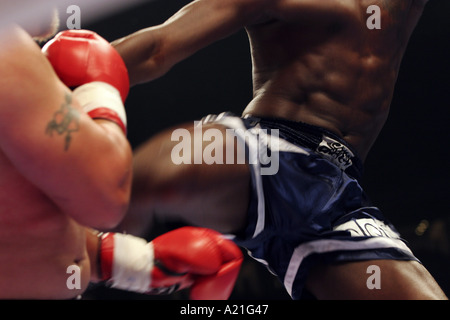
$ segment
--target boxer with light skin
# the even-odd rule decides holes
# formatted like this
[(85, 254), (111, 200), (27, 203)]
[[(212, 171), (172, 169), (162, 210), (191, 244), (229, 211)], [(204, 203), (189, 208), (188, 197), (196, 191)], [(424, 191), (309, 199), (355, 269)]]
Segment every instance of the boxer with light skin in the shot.
[[(190, 287), (192, 299), (226, 299), (231, 294), (242, 260), (242, 254), (238, 247), (214, 231), (197, 228), (184, 228), (161, 236), (150, 242), (130, 236), (112, 233), (102, 234), (95, 230), (109, 230), (117, 225), (125, 214), (130, 199), (132, 151), (126, 136), (126, 116), (124, 105), (129, 89), (128, 73), (120, 56), (108, 42), (95, 33), (87, 31), (69, 31), (60, 33), (41, 50), (34, 40), (46, 38), (50, 29), (39, 21), (25, 24), (28, 31), (16, 24), (0, 29), (0, 51), (0, 162), (0, 299), (72, 299), (85, 291), (90, 281), (108, 281), (113, 287), (145, 293), (160, 293)], [(75, 265), (80, 272), (80, 287), (73, 288), (67, 285), (67, 268)], [(132, 284), (127, 280), (130, 276), (140, 282)], [(138, 265), (129, 261), (141, 261)]]
[(32, 36), (34, 40), (40, 42), (44, 42), (52, 38), (58, 31), (60, 25), (59, 16), (59, 12), (56, 8), (48, 12), (47, 16), (40, 19), (33, 20), (29, 20), (26, 22), (20, 24), (24, 29), (26, 31)]

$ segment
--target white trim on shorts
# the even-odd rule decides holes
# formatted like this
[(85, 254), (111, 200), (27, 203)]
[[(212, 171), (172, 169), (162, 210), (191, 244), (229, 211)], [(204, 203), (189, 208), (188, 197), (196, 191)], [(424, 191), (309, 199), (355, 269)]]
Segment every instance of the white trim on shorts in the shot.
[(382, 249), (391, 248), (400, 249), (414, 256), (412, 252), (402, 240), (383, 237), (375, 237), (366, 240), (356, 241), (334, 240), (320, 240), (304, 243), (298, 246), (293, 253), (285, 275), (284, 282), (285, 287), (288, 293), (292, 296), (292, 292), (297, 273), (303, 260), (310, 255), (316, 253), (328, 253), (336, 251), (352, 251), (361, 250)]
[[(261, 172), (261, 167), (259, 161), (254, 161), (258, 159), (251, 159), (250, 164), (253, 174), (257, 193), (258, 205), (257, 213), (258, 212), (257, 222), (254, 233), (252, 237), (253, 238), (257, 237), (265, 228), (265, 202), (264, 191)], [(238, 138), (250, 149), (249, 154), (257, 157), (259, 149), (258, 148), (258, 141), (251, 141), (247, 144), (245, 140), (244, 132), (257, 129), (256, 127), (249, 129), (247, 129), (243, 122), (243, 119), (237, 116), (230, 116), (225, 114), (221, 114), (212, 122), (223, 125), (229, 128), (237, 130), (235, 133)], [(277, 152), (283, 151), (284, 152), (289, 152), (309, 155), (310, 153), (306, 150), (280, 138), (277, 138), (277, 144), (271, 145), (271, 150)], [(228, 235), (227, 238), (234, 239), (234, 235)], [(262, 131), (258, 134), (264, 134)]]
[[(255, 178), (255, 184), (257, 193), (258, 203), (258, 215), (257, 222), (254, 233), (253, 238), (260, 234), (264, 230), (265, 222), (265, 201), (263, 189), (262, 180), (259, 174), (261, 172), (259, 162), (255, 164), (250, 165), (252, 171)], [(240, 117), (234, 116), (233, 117), (224, 115), (223, 114), (218, 116), (218, 118), (214, 122), (225, 126), (234, 129), (238, 129), (236, 135), (246, 146), (254, 152), (250, 152), (250, 154), (256, 155), (257, 144), (251, 142), (251, 145), (245, 144), (245, 138), (243, 135), (244, 132), (248, 130), (243, 123), (243, 121)]]

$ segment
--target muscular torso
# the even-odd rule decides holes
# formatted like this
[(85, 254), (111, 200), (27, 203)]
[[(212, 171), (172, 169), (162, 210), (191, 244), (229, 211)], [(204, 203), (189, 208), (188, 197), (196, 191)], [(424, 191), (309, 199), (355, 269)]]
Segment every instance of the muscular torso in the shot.
[[(65, 299), (75, 297), (85, 289), (89, 280), (90, 273), (86, 250), (85, 230), (63, 213), (43, 194), (20, 175), (1, 151), (0, 152), (0, 262), (0, 298), (12, 298)], [(74, 273), (67, 273), (67, 268), (73, 265), (80, 267), (80, 290), (73, 290), (67, 287), (67, 279)]]
[[(400, 64), (410, 36), (423, 10), (423, 2), (411, 0), (359, 0), (335, 1), (333, 6), (321, 6), (321, 1), (316, 1), (317, 5), (304, 3), (312, 1), (286, 0), (270, 13), (270, 18), (265, 22), (247, 27), (251, 45), (254, 70), (254, 99), (243, 113), (264, 116), (281, 117), (325, 127), (341, 136), (352, 145), (363, 161), (384, 124), (387, 117)], [(370, 30), (366, 23), (373, 13), (367, 13), (367, 8), (371, 5), (377, 5), (381, 10), (381, 29)]]

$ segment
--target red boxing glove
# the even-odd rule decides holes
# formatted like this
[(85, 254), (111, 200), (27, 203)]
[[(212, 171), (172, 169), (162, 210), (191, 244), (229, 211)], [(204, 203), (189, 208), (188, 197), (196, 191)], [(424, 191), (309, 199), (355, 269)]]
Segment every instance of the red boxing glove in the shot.
[(124, 62), (118, 52), (103, 38), (94, 32), (87, 30), (68, 30), (59, 33), (50, 41), (44, 46), (42, 50), (49, 60), (58, 76), (68, 87), (75, 88), (87, 83), (100, 81), (108, 83), (118, 90), (124, 103), (129, 92), (129, 81), (128, 72)]
[(243, 259), (242, 252), (234, 243), (226, 239), (220, 234), (209, 229), (190, 227), (185, 227), (164, 234), (149, 243), (142, 239), (128, 235), (109, 233), (102, 235), (100, 252), (102, 279), (110, 282), (113, 288), (149, 294), (166, 294), (186, 288), (190, 288), (190, 298), (194, 300), (221, 300), (228, 299), (234, 287)]
[(129, 93), (129, 81), (128, 72), (124, 62), (117, 51), (103, 38), (94, 32), (86, 30), (68, 30), (59, 33), (43, 47), (42, 51), (47, 57), (61, 81), (70, 88), (75, 88), (74, 95), (88, 114), (93, 118), (101, 118), (114, 121), (126, 132), (126, 114), (123, 105)]

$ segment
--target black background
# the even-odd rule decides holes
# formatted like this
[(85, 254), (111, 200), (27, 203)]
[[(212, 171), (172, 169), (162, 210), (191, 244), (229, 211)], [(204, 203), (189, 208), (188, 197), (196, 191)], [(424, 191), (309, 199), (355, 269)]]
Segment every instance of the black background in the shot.
[[(415, 252), (446, 292), (450, 295), (450, 235), (449, 153), (450, 57), (450, 1), (440, 0), (431, 0), (411, 40), (403, 62), (392, 105), (390, 117), (366, 161), (363, 185), (374, 202), (396, 226)], [(208, 114), (232, 111), (239, 114), (252, 97), (251, 70), (248, 41), (245, 32), (241, 31), (231, 37), (218, 42), (203, 50), (178, 65), (162, 78), (147, 84), (134, 87), (127, 102), (130, 141), (135, 148), (163, 128), (182, 122), (197, 120)], [(108, 40), (112, 41), (143, 28), (161, 23), (190, 1), (168, 0), (149, 2), (94, 22), (83, 23), (83, 6), (81, 6), (82, 28), (94, 30)], [(237, 299), (288, 299), (287, 295), (276, 280), (260, 266), (247, 260), (232, 298)], [(86, 298), (131, 298), (156, 299), (97, 287), (86, 293)], [(427, 227), (422, 235), (416, 234), (416, 229), (425, 220)], [(62, 24), (68, 18), (63, 13)], [(176, 295), (168, 298), (184, 298)]]

